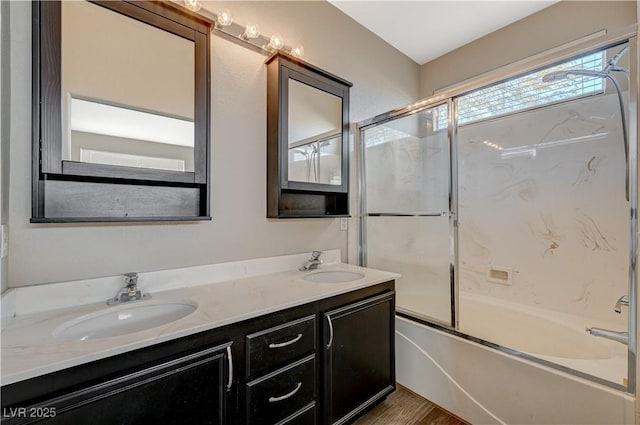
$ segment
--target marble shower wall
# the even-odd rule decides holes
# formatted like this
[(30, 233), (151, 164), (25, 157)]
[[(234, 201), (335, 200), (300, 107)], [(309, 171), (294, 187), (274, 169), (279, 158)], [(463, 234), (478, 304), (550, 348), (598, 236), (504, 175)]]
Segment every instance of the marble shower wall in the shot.
[[(616, 95), (596, 96), (479, 123), (460, 126), (458, 141), (459, 211), (459, 257), (461, 290), (588, 317), (617, 322), (619, 326), (626, 326), (626, 313), (620, 316), (613, 311), (615, 300), (627, 293), (629, 206), (625, 199), (625, 164), (619, 111)], [(490, 265), (512, 270), (512, 285), (490, 282), (487, 277)]]

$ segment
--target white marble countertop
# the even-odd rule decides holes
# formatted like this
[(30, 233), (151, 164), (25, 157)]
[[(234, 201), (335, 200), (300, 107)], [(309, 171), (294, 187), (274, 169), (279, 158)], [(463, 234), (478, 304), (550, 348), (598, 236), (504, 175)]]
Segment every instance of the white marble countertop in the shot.
[(6, 385), (92, 361), (245, 320), (251, 318), (363, 288), (398, 278), (397, 274), (359, 267), (342, 263), (321, 265), (319, 270), (339, 270), (356, 271), (364, 274), (364, 278), (344, 283), (313, 283), (302, 280), (302, 276), (312, 272), (287, 271), (157, 292), (153, 293), (152, 301), (185, 301), (198, 303), (198, 309), (188, 316), (165, 325), (133, 333), (112, 337), (80, 341), (58, 340), (53, 335), (54, 330), (70, 319), (110, 308), (103, 302), (28, 314), (11, 319), (2, 330), (1, 345), (1, 384)]

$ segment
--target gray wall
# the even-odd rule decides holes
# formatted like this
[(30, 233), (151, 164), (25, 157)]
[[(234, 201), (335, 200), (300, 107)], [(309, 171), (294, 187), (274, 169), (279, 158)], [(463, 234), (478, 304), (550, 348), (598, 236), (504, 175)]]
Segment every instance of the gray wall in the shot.
[(420, 97), (429, 97), (437, 90), (517, 61), (604, 29), (622, 28), (636, 23), (636, 1), (562, 1), (444, 55), (421, 66), (420, 73)]
[[(11, 139), (9, 287), (119, 274), (128, 271), (147, 271), (335, 248), (343, 249), (343, 259), (347, 258), (347, 232), (341, 232), (339, 219), (291, 220), (266, 220), (266, 75), (264, 63), (266, 57), (218, 37), (212, 37), (212, 221), (194, 223), (38, 225), (29, 224), (30, 210), (30, 160), (31, 56), (30, 33), (31, 11), (29, 2), (11, 2), (12, 58)], [(229, 2), (225, 4), (238, 22), (256, 21), (264, 33), (280, 32), (288, 43), (304, 44), (306, 60), (355, 83), (351, 93), (351, 120), (357, 121), (412, 102), (418, 98), (419, 66), (326, 2), (268, 2)], [(223, 4), (207, 3), (206, 7), (215, 12)]]

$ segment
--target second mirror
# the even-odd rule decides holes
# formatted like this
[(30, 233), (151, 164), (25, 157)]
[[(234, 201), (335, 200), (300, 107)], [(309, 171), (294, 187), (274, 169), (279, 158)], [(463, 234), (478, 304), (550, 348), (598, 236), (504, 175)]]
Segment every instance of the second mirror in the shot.
[(281, 218), (340, 216), (348, 215), (348, 145), (349, 123), (348, 119), (349, 91), (351, 83), (305, 62), (278, 52), (267, 61), (268, 77), (267, 103), (268, 109), (268, 217)]

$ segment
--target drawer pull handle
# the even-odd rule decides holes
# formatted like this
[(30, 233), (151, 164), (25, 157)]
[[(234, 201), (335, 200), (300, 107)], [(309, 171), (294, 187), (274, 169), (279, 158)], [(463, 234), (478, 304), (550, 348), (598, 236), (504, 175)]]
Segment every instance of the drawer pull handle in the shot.
[(268, 347), (272, 349), (276, 348), (280, 348), (293, 344), (297, 342), (302, 338), (303, 334), (301, 333), (294, 338), (288, 341), (281, 343), (270, 343)]
[(293, 391), (282, 396), (276, 397), (271, 397), (267, 400), (271, 403), (278, 402), (289, 398), (296, 394), (300, 389), (302, 385), (302, 382), (299, 382)]

